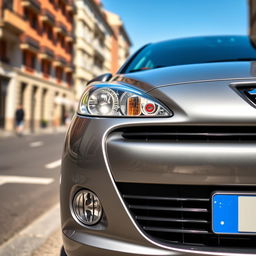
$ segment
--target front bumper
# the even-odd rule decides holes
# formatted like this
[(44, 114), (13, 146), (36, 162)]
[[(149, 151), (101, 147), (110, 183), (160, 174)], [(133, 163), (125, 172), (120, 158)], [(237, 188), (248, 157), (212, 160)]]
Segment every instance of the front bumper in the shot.
[[(171, 245), (165, 245), (148, 237), (137, 225), (127, 208), (117, 187), (115, 182), (124, 182), (170, 184), (211, 185), (228, 185), (247, 186), (256, 184), (255, 163), (256, 145), (252, 143), (244, 144), (234, 153), (234, 146), (222, 145), (223, 152), (227, 152), (226, 158), (221, 156), (218, 149), (210, 147), (206, 153), (205, 146), (199, 145), (188, 146), (166, 144), (165, 147), (158, 147), (149, 143), (143, 146), (139, 142), (124, 148), (124, 143), (120, 142), (120, 136), (111, 132), (122, 127), (139, 126), (149, 126), (156, 125), (161, 126), (170, 125), (168, 119), (153, 119), (102, 119), (79, 117), (75, 117), (67, 135), (63, 159), (61, 178), (61, 213), (63, 237), (65, 250), (69, 256), (88, 255), (160, 255), (235, 255), (248, 254), (255, 255), (255, 249), (250, 250), (243, 248), (230, 249), (226, 248)], [(97, 226), (87, 227), (77, 222), (71, 209), (71, 203), (74, 195), (80, 188), (86, 188), (95, 192), (100, 199), (104, 210), (103, 220)], [(179, 117), (174, 116), (171, 121), (171, 125), (190, 125), (185, 116)], [(174, 152), (174, 148), (181, 147), (171, 159), (168, 152)], [(156, 152), (158, 156), (163, 155), (158, 164), (155, 157)], [(159, 172), (153, 171), (158, 168)], [(236, 125), (233, 121), (232, 126)], [(223, 160), (218, 161), (219, 157)], [(213, 124), (207, 123), (208, 126)]]

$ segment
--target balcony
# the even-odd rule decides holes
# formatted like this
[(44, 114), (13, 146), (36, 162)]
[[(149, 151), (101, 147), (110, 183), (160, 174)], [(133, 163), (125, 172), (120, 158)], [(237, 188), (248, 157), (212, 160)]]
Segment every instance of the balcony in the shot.
[(21, 39), (20, 48), (23, 50), (29, 50), (36, 53), (39, 51), (40, 47), (40, 45), (38, 41), (28, 36), (23, 36)]
[(64, 35), (64, 36), (67, 35), (67, 31), (66, 27), (63, 23), (59, 22), (57, 22), (55, 27), (54, 28), (55, 33), (58, 33), (56, 34), (60, 33)]
[(54, 52), (50, 49), (47, 47), (44, 46), (42, 47), (41, 48), (39, 56), (41, 59), (46, 59), (52, 61), (54, 58)]
[(53, 26), (55, 25), (55, 18), (53, 14), (49, 11), (47, 9), (43, 9), (42, 12), (42, 14), (40, 18), (42, 22), (48, 23), (49, 24)]
[(26, 28), (26, 24), (24, 20), (19, 15), (15, 13), (10, 9), (4, 9), (2, 21), (1, 19), (0, 24), (0, 36), (11, 40), (13, 41), (17, 41), (17, 36), (18, 36), (24, 32)]
[(53, 65), (56, 67), (63, 67), (67, 65), (67, 61), (62, 57), (58, 55), (57, 55), (55, 59), (54, 60)]
[(39, 13), (41, 9), (41, 5), (39, 1), (37, 0), (22, 0), (21, 3), (21, 4), (24, 8), (28, 8), (32, 10), (37, 13)]

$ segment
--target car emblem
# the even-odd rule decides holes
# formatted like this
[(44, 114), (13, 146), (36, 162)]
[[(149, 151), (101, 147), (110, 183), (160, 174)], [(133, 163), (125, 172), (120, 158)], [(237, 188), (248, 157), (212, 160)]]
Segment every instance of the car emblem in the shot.
[(256, 102), (256, 86), (254, 87), (241, 87), (237, 88), (242, 95), (245, 100), (246, 98), (248, 102), (249, 99), (249, 102), (253, 103), (253, 104), (255, 108)]
[(256, 88), (254, 89), (252, 89), (248, 91), (248, 94), (252, 96), (256, 96)]

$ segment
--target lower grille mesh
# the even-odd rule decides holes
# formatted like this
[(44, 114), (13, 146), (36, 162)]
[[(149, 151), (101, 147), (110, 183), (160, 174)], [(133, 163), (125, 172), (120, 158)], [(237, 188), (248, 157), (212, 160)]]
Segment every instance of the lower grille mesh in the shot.
[(256, 248), (256, 236), (246, 235), (218, 235), (213, 233), (211, 227), (211, 196), (214, 191), (234, 191), (238, 192), (255, 191), (255, 187), (219, 186), (164, 185), (154, 184), (120, 183), (116, 183), (131, 213), (138, 224), (144, 232), (152, 238), (161, 242), (174, 244), (216, 247), (239, 248)]

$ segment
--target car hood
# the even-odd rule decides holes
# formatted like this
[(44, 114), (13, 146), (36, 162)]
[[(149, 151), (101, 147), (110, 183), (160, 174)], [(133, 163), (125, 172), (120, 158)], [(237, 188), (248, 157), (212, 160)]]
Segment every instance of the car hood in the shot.
[(233, 80), (256, 79), (256, 62), (216, 62), (214, 63), (209, 63), (197, 64), (174, 66), (143, 71), (125, 74), (118, 74), (113, 80), (123, 83), (131, 85), (141, 89), (147, 92), (153, 89), (160, 87), (172, 85), (183, 84), (197, 82), (202, 82), (222, 80)]

